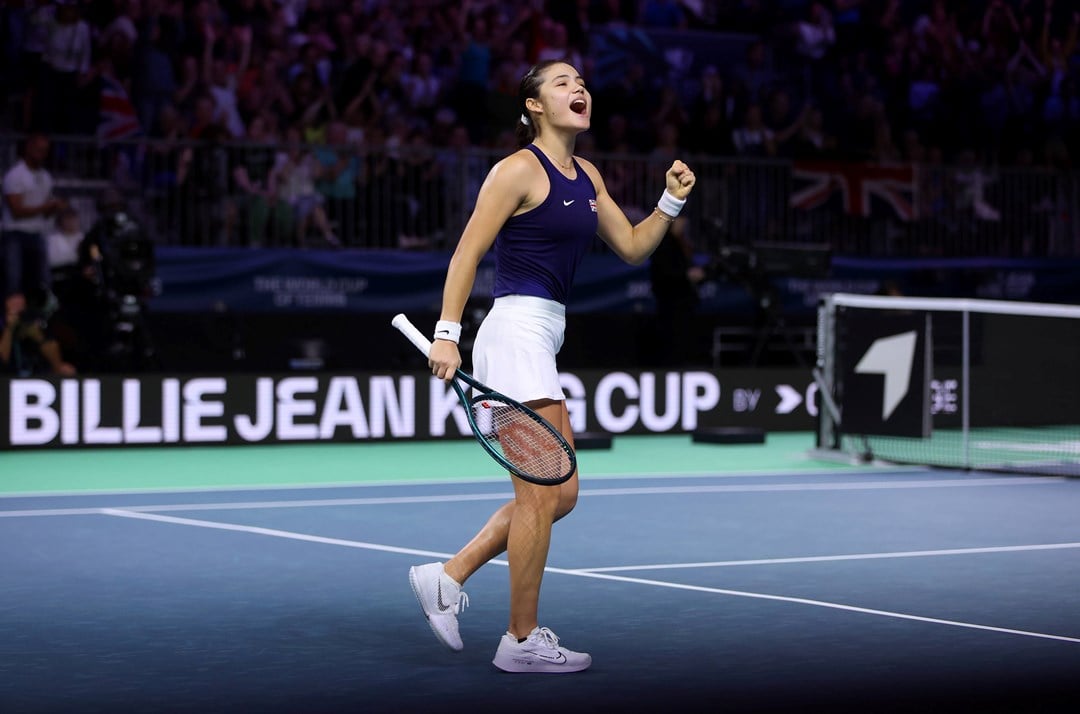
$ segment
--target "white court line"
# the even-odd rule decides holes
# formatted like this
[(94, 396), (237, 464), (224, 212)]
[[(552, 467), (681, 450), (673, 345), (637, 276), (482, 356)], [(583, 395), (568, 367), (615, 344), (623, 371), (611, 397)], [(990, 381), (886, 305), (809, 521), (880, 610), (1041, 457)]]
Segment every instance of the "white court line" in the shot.
[[(122, 489), (31, 491), (12, 493), (0, 493), (0, 499), (58, 497), (89, 497), (113, 495), (126, 495), (212, 493), (263, 491), (405, 487), (420, 487), (498, 483), (507, 483), (508, 474), (450, 479), (396, 480), (391, 479), (378, 481), (271, 484), (267, 485), (240, 485)], [(790, 470), (732, 471), (728, 472), (700, 471), (625, 474), (616, 472), (588, 473), (585, 480), (645, 480), (652, 479), (669, 480), (685, 478), (752, 478), (838, 475), (854, 476), (886, 473), (891, 474), (936, 473), (929, 467), (885, 464), (871, 468), (847, 471), (834, 468), (824, 469)], [(1025, 476), (1034, 479), (1040, 475)]]
[(1080, 638), (978, 624), (860, 607), (825, 601), (732, 590), (613, 575), (555, 568), (546, 568), (545, 571), (622, 582), (649, 585), (666, 588), (726, 595), (737, 597), (784, 602), (906, 620), (1044, 639), (1055, 640), (1080, 644)]
[[(1063, 477), (1003, 477), (999, 478), (938, 480), (900, 480), (857, 482), (827, 482), (815, 483), (672, 486), (581, 489), (579, 497), (678, 494), (791, 492), (810, 491), (859, 491), (909, 489), (963, 488), (987, 486), (1024, 486), (1062, 483), (1069, 480)], [(209, 503), (165, 504), (112, 507), (138, 512), (200, 511), (262, 509), (458, 502), (510, 499), (513, 493), (485, 493), (339, 499), (322, 499)], [(11, 517), (90, 515), (100, 513), (103, 507), (90, 508), (29, 509), (0, 511), (0, 518)]]
[[(545, 572), (659, 587), (805, 605), (898, 619), (1043, 639), (1068, 642), (1080, 644), (1080, 638), (934, 618), (889, 611), (864, 608), (825, 601), (683, 584), (571, 569), (547, 567)], [(105, 515), (269, 536), (294, 540), (369, 550), (447, 559), (451, 554), (324, 537), (264, 528), (113, 509), (101, 509), (101, 513)], [(493, 564), (508, 565), (505, 560), (491, 560)]]
[(368, 550), (449, 559), (453, 554), (397, 547), (371, 543), (332, 538), (266, 528), (146, 513), (141, 513), (122, 509), (105, 508), (97, 510), (98, 514), (213, 529), (256, 534), (286, 539)]
[(902, 551), (856, 554), (720, 561), (661, 564), (635, 565), (576, 569), (582, 573), (602, 573), (632, 571), (683, 569), (807, 563), (926, 557), (1054, 550), (1076, 549), (1080, 548), (1080, 541), (1060, 543), (1018, 545), (911, 551)]

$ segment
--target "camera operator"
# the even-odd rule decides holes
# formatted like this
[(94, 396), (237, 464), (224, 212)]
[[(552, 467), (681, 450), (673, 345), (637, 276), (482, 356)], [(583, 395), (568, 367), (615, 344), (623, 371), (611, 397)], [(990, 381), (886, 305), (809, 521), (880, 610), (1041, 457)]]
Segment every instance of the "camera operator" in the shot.
[(52, 374), (62, 376), (72, 376), (77, 373), (74, 367), (63, 359), (59, 342), (50, 334), (47, 314), (43, 309), (45, 301), (40, 292), (33, 292), (34, 302), (29, 305), (22, 294), (11, 295), (5, 301), (4, 319), (0, 333), (0, 372), (21, 377)]
[(142, 226), (125, 210), (123, 199), (117, 191), (110, 190), (103, 196), (99, 206), (101, 216), (88, 232), (79, 247), (79, 264), (92, 289), (85, 302), (93, 307), (96, 319), (87, 319), (88, 335), (95, 346), (97, 369), (127, 371), (142, 368), (155, 356), (144, 320), (146, 300), (155, 293), (156, 265), (153, 245)]
[(659, 365), (669, 367), (684, 367), (694, 363), (699, 358), (695, 343), (695, 316), (699, 302), (699, 285), (706, 277), (705, 269), (694, 263), (694, 250), (687, 234), (686, 218), (678, 218), (650, 258), (650, 278), (652, 291), (656, 301), (658, 330), (656, 342), (659, 352), (656, 357)]

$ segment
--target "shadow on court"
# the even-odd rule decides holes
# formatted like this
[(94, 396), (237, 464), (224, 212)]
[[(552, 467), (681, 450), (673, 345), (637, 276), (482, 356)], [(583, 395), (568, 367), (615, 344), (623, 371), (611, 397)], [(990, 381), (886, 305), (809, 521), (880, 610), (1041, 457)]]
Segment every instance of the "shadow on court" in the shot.
[(728, 711), (1075, 711), (1080, 699), (1080, 482), (1064, 479), (912, 471), (585, 481), (577, 511), (556, 526), (540, 617), (571, 648), (591, 652), (594, 667), (576, 676), (509, 675), (490, 664), (507, 619), (507, 572), (503, 562), (490, 563), (465, 585), (472, 604), (460, 618), (465, 652), (451, 653), (435, 641), (406, 582), (409, 565), (445, 558), (469, 538), (511, 490), (506, 482), (8, 497), (0, 501), (0, 711), (11, 712), (99, 712)]

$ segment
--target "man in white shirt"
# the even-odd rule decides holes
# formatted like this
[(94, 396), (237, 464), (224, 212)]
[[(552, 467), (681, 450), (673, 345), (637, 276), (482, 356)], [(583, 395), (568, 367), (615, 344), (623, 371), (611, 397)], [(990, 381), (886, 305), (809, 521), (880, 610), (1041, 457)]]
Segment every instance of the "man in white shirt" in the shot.
[(7, 296), (29, 292), (48, 292), (51, 286), (51, 277), (46, 245), (46, 233), (51, 229), (54, 215), (67, 204), (53, 195), (53, 179), (44, 164), (49, 152), (49, 139), (41, 134), (32, 134), (25, 139), (21, 159), (4, 174), (2, 182), (2, 219), (0, 237), (0, 253), (3, 257), (4, 269), (3, 296)]

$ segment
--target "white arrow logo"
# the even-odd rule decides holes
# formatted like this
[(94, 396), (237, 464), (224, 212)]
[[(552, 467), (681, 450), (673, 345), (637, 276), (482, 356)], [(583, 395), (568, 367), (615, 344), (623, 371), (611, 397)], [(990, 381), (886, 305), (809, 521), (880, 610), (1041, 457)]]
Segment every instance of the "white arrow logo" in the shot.
[(775, 408), (775, 413), (780, 414), (786, 414), (791, 412), (801, 403), (803, 398), (800, 392), (789, 385), (785, 384), (777, 384), (774, 388), (781, 399), (780, 404)]
[(856, 366), (854, 372), (862, 374), (882, 374), (884, 378), (884, 387), (882, 419), (886, 421), (908, 392), (914, 356), (917, 335), (914, 330), (893, 336), (878, 339), (870, 347)]

